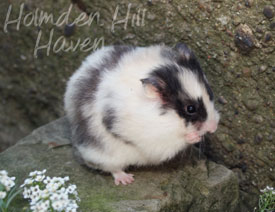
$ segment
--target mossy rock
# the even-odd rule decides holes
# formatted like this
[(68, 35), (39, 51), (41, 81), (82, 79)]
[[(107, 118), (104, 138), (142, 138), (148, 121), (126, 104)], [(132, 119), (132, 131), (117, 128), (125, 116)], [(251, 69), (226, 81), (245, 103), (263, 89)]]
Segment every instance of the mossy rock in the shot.
[[(182, 212), (187, 211), (236, 211), (239, 205), (239, 189), (237, 179), (233, 172), (223, 166), (207, 160), (201, 155), (197, 149), (191, 148), (174, 159), (160, 166), (150, 167), (130, 167), (131, 171), (135, 176), (135, 183), (125, 186), (121, 185), (117, 186), (114, 183), (111, 175), (90, 169), (77, 163), (73, 156), (70, 141), (70, 132), (68, 123), (66, 118), (62, 118), (36, 130), (30, 135), (23, 139), (16, 145), (8, 149), (0, 154), (0, 170), (4, 169), (8, 171), (10, 176), (16, 176), (18, 183), (22, 183), (30, 171), (37, 170), (47, 169), (47, 175), (52, 176), (70, 176), (70, 182), (76, 184), (81, 199), (80, 206), (80, 210), (84, 212), (126, 212), (130, 211), (149, 212), (165, 211), (174, 212), (178, 211)], [(22, 197), (18, 197), (13, 204), (12, 211), (22, 211), (22, 208), (27, 207), (27, 202), (22, 199)]]

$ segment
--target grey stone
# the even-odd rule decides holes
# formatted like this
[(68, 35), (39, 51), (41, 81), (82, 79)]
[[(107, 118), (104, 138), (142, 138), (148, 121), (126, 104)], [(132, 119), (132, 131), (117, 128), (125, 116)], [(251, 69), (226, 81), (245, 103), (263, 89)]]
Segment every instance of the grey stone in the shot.
[(223, 97), (225, 96), (220, 96), (218, 99), (218, 101), (219, 103), (224, 105), (228, 103), (228, 101)]
[(261, 65), (260, 68), (261, 73), (262, 72), (266, 71), (267, 67), (266, 65)]
[(28, 136), (22, 139), (17, 143), (20, 144), (50, 144), (55, 143), (58, 145), (66, 145), (71, 143), (71, 140), (70, 127), (66, 117), (64, 117), (55, 121), (36, 129)]
[(252, 31), (247, 24), (241, 24), (241, 25), (237, 27), (235, 35), (235, 42), (236, 46), (240, 49), (242, 53), (247, 54), (254, 48), (256, 44), (256, 40), (252, 32)]
[(266, 32), (264, 36), (264, 42), (266, 43), (272, 40), (272, 34), (270, 32)]
[(262, 134), (261, 133), (257, 133), (257, 134), (254, 138), (254, 143), (256, 144), (260, 144), (262, 142), (263, 138)]
[[(73, 158), (70, 144), (70, 132), (68, 123), (66, 118), (61, 118), (36, 130), (30, 135), (21, 140), (18, 144), (8, 149), (0, 154), (0, 170), (3, 169), (7, 170), (11, 176), (16, 176), (20, 184), (30, 171), (37, 170), (47, 169), (47, 175), (52, 176), (70, 176), (70, 182), (77, 185), (80, 198), (80, 211), (87, 212), (91, 211), (136, 212), (178, 211), (182, 212), (187, 211), (235, 211), (239, 205), (239, 192), (238, 181), (234, 173), (223, 166), (207, 160), (203, 157), (198, 157), (198, 152), (195, 148), (191, 148), (188, 156), (181, 154), (175, 159), (160, 166), (152, 167), (148, 167), (132, 168), (132, 172), (135, 176), (135, 182), (127, 186), (116, 186), (113, 181), (110, 175), (100, 173), (78, 164)], [(21, 208), (27, 206), (27, 202), (22, 200), (20, 196), (13, 204), (12, 211), (21, 211)], [(53, 141), (57, 146), (50, 147)]]
[(250, 8), (253, 4), (253, 0), (245, 0), (245, 6)]
[(262, 123), (264, 120), (262, 116), (261, 115), (257, 115), (257, 114), (253, 116), (253, 121), (256, 123)]
[(66, 24), (64, 28), (64, 36), (69, 37), (73, 35), (75, 30), (75, 25), (73, 24)]
[(269, 5), (267, 6), (265, 6), (263, 12), (263, 13), (266, 17), (270, 19), (274, 17), (274, 7)]
[(248, 100), (244, 101), (244, 103), (247, 108), (248, 109), (252, 111), (256, 110), (257, 109), (259, 105), (259, 101), (258, 101), (255, 99), (246, 99)]

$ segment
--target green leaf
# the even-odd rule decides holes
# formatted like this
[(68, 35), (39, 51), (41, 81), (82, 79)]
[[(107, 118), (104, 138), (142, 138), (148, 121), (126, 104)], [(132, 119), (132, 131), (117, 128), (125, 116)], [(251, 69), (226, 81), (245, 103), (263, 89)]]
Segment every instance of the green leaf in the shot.
[(0, 206), (1, 212), (5, 212), (6, 211), (6, 207), (5, 203), (1, 198), (0, 202)]
[(0, 183), (0, 191), (4, 191), (5, 190), (5, 186), (4, 185)]
[(18, 191), (14, 192), (10, 198), (8, 200), (6, 204), (6, 208), (10, 207), (9, 206), (9, 205), (14, 198), (21, 192), (22, 192), (22, 189), (18, 189)]
[(8, 193), (7, 199), (11, 198), (10, 197), (15, 191), (17, 187), (18, 186), (16, 186), (12, 187), (12, 188)]

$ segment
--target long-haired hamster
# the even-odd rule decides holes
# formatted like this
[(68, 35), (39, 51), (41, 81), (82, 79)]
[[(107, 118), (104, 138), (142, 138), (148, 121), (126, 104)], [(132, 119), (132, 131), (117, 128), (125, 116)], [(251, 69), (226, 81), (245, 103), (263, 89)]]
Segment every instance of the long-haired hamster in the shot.
[(134, 180), (133, 175), (123, 171), (130, 165), (145, 165), (159, 164), (172, 158), (180, 151), (189, 145), (199, 142), (204, 134), (208, 132), (212, 133), (216, 131), (219, 120), (219, 115), (214, 106), (212, 91), (195, 55), (185, 44), (179, 44), (172, 48), (161, 45), (145, 47), (123, 46), (114, 46), (104, 47), (94, 52), (85, 59), (80, 67), (72, 76), (68, 82), (64, 100), (66, 112), (70, 122), (72, 133), (73, 145), (87, 166), (111, 173), (115, 180), (115, 184), (131, 184)]

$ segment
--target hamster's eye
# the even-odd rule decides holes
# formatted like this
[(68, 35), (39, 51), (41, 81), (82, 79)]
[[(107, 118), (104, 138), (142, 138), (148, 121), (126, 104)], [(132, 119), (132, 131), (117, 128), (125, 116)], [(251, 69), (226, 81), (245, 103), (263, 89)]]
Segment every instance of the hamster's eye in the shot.
[(188, 105), (187, 107), (186, 105), (186, 110), (187, 114), (192, 115), (194, 115), (197, 111), (196, 107), (194, 106), (196, 105)]

